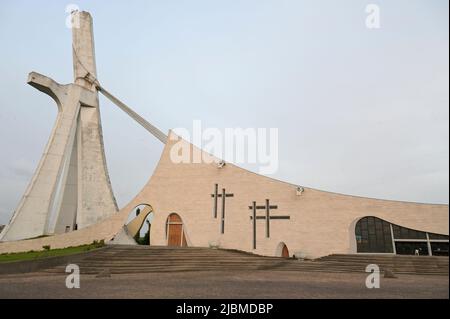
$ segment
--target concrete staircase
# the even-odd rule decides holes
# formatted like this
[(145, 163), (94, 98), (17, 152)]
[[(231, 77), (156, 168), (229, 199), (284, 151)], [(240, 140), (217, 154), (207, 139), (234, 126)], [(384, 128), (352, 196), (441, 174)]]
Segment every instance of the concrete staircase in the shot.
[[(421, 274), (448, 275), (448, 257), (384, 256), (350, 255), (332, 255), (312, 261), (303, 261), (274, 257), (266, 257), (239, 251), (219, 249), (201, 248), (177, 248), (146, 246), (123, 246), (117, 245), (104, 248), (95, 253), (91, 252), (87, 257), (77, 261), (82, 274), (98, 274), (106, 270), (113, 274), (122, 274), (162, 272), (201, 271), (238, 271), (242, 270), (303, 271), (326, 272), (364, 272), (367, 265), (373, 263), (377, 263), (382, 271), (386, 266), (396, 273)], [(65, 273), (65, 265), (42, 270), (46, 273)]]
[(381, 271), (385, 269), (389, 269), (395, 273), (414, 274), (447, 275), (449, 274), (449, 258), (440, 256), (420, 256), (398, 255), (380, 255), (362, 254), (354, 255), (334, 254), (317, 259), (316, 262), (320, 263), (326, 267), (335, 268), (337, 267), (356, 271), (364, 268), (369, 264), (375, 264), (379, 266)]

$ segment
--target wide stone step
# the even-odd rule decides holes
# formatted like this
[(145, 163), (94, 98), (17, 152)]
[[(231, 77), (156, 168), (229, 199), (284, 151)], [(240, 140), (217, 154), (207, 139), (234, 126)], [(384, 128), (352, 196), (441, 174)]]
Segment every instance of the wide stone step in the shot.
[(263, 264), (257, 264), (239, 263), (231, 264), (227, 263), (219, 264), (214, 263), (202, 262), (203, 263), (197, 262), (199, 263), (194, 263), (186, 264), (188, 263), (181, 264), (156, 264), (144, 265), (122, 264), (107, 263), (103, 264), (94, 264), (78, 265), (82, 268), (110, 268), (114, 267), (131, 268), (136, 267), (147, 268), (158, 267), (162, 268), (167, 267), (176, 267), (179, 265), (186, 267), (197, 268), (205, 267), (228, 268), (240, 267), (243, 266), (255, 269), (261, 267), (280, 267), (280, 265), (272, 264), (273, 265)]
[(388, 268), (397, 273), (428, 274), (433, 274), (448, 275), (449, 271), (449, 261), (448, 257), (434, 256), (411, 256), (391, 255), (377, 256), (360, 254), (362, 255), (348, 255), (336, 254), (317, 259), (316, 261), (322, 263), (324, 266), (332, 268), (339, 267), (346, 267), (349, 269), (352, 267), (365, 267), (369, 264), (375, 264), (379, 266), (381, 270)]
[[(196, 268), (179, 266), (177, 267), (152, 267), (126, 268), (122, 267), (112, 268), (81, 268), (81, 274), (98, 274), (102, 272), (106, 269), (108, 269), (110, 273), (114, 274), (141, 273), (164, 272), (198, 271), (249, 271), (262, 270), (279, 271), (324, 272), (356, 273), (361, 273), (362, 271), (358, 269), (340, 268), (325, 269), (320, 267), (290, 268), (258, 268), (256, 269), (252, 267), (236, 267), (231, 269), (227, 269), (216, 267), (208, 267)], [(427, 271), (420, 274), (425, 275), (445, 275), (444, 273), (438, 272)], [(397, 274), (418, 274), (414, 271), (398, 271)], [(58, 273), (60, 274), (65, 273), (61, 270), (48, 270), (47, 273)]]
[[(239, 264), (220, 264), (203, 262), (205, 263), (177, 264), (151, 264), (135, 265), (131, 264), (125, 265), (109, 264), (109, 263), (94, 265), (80, 265), (82, 273), (89, 271), (99, 272), (105, 269), (121, 269), (125, 271), (134, 271), (138, 270), (147, 271), (157, 271), (179, 269), (206, 270), (207, 269), (222, 270), (257, 269), (269, 269), (301, 271), (311, 270), (324, 271), (324, 272), (333, 271), (365, 272), (365, 267), (359, 267), (344, 265), (336, 265), (332, 267), (326, 267), (321, 264), (312, 264), (308, 263), (302, 264), (266, 264), (262, 263), (258, 264), (247, 264), (243, 263)], [(438, 269), (420, 269), (410, 268), (392, 269), (395, 273), (415, 273), (419, 272), (425, 274), (448, 274), (448, 272), (443, 272)], [(64, 272), (65, 268), (61, 267), (57, 271)], [(55, 268), (50, 271), (54, 271), (58, 269)], [(385, 269), (381, 268), (381, 272)]]
[(136, 262), (122, 261), (114, 260), (100, 261), (78, 262), (77, 264), (81, 266), (84, 265), (104, 265), (108, 264), (119, 265), (146, 265), (150, 264), (155, 265), (172, 265), (180, 264), (191, 265), (195, 265), (204, 263), (208, 263), (218, 265), (234, 265), (245, 264), (249, 265), (258, 264), (270, 265), (274, 264), (275, 265), (279, 264), (279, 262), (257, 261), (252, 261), (226, 260), (222, 260), (218, 261), (205, 259), (197, 259), (193, 260), (186, 260), (179, 262), (169, 262), (166, 260), (159, 260)]
[(129, 258), (138, 257), (162, 257), (166, 258), (171, 257), (184, 257), (182, 258), (191, 257), (223, 257), (223, 256), (247, 259), (262, 258), (269, 260), (272, 259), (279, 259), (279, 257), (268, 257), (258, 256), (242, 255), (223, 253), (225, 254), (180, 254), (175, 253), (171, 254), (110, 254), (112, 255), (98, 254), (93, 255), (88, 258), (121, 258), (125, 257)]

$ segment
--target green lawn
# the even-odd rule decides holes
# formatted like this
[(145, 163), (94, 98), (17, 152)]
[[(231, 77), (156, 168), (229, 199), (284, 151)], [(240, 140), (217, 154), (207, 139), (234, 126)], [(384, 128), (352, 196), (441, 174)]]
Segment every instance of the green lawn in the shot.
[(69, 255), (89, 251), (98, 248), (102, 247), (105, 245), (103, 241), (98, 242), (94, 242), (90, 244), (78, 246), (70, 247), (59, 249), (46, 249), (39, 251), (33, 251), (16, 253), (12, 253), (0, 254), (0, 263), (19, 261), (26, 260), (32, 260), (49, 257)]

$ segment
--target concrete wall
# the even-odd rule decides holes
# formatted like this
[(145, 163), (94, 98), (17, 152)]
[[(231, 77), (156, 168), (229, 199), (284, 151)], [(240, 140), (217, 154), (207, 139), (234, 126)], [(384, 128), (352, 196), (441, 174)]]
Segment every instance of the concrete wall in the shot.
[[(290, 252), (300, 251), (311, 257), (317, 257), (334, 253), (355, 253), (354, 225), (357, 219), (372, 215), (403, 226), (430, 232), (448, 234), (448, 205), (433, 205), (372, 199), (331, 193), (308, 188), (298, 197), (297, 186), (265, 177), (248, 171), (231, 164), (219, 169), (216, 164), (173, 164), (170, 159), (170, 147), (175, 143), (170, 140), (164, 151), (160, 162), (149, 183), (138, 197), (138, 201), (152, 205), (155, 215), (152, 222), (151, 241), (154, 245), (166, 245), (164, 224), (169, 213), (175, 212), (181, 216), (185, 225), (188, 244), (194, 246), (208, 246), (210, 242), (219, 242), (221, 247), (239, 249), (265, 255), (275, 255), (280, 242), (284, 242), (288, 247)], [(265, 220), (257, 220), (257, 249), (253, 250), (251, 211), (247, 208), (254, 200), (259, 205), (264, 205), (267, 198), (271, 204), (278, 205), (278, 209), (271, 212), (272, 215), (290, 215), (290, 220), (272, 220), (270, 224), (270, 238), (265, 238)], [(225, 234), (220, 234), (220, 218), (213, 218), (213, 200), (211, 196), (215, 183), (219, 184), (219, 189), (226, 188), (227, 193), (233, 193), (234, 197), (227, 198), (226, 203)], [(222, 212), (219, 198), (218, 216)], [(256, 215), (264, 215), (265, 211), (259, 210)]]
[[(117, 214), (100, 223), (72, 233), (34, 240), (0, 244), (0, 252), (27, 250), (31, 247), (40, 248), (47, 243), (55, 248), (90, 242), (95, 239), (110, 239), (121, 230), (130, 212), (139, 204), (150, 204), (155, 214), (152, 222), (151, 237), (151, 245), (166, 245), (165, 223), (169, 213), (176, 212), (183, 219), (188, 246), (207, 246), (211, 243), (219, 243), (220, 247), (238, 249), (264, 255), (274, 256), (278, 253), (282, 241), (288, 246), (290, 253), (301, 252), (312, 258), (335, 253), (355, 253), (354, 224), (360, 218), (366, 216), (376, 216), (396, 224), (415, 229), (448, 235), (449, 219), (448, 205), (438, 205), (391, 201), (351, 196), (326, 192), (308, 188), (298, 197), (296, 190), (297, 186), (265, 177), (248, 171), (229, 163), (220, 169), (214, 164), (174, 164), (170, 158), (171, 147), (177, 142), (170, 139), (164, 149), (159, 163), (148, 183), (136, 197)], [(272, 215), (290, 215), (290, 220), (272, 220), (270, 238), (265, 238), (265, 220), (257, 220), (257, 249), (253, 251), (251, 211), (247, 208), (254, 200), (259, 205), (263, 205), (267, 197), (271, 204), (278, 205), (278, 209), (272, 211)], [(218, 219), (213, 218), (213, 201), (211, 197), (216, 183), (234, 196), (226, 199), (225, 234), (220, 234), (220, 219), (221, 209), (219, 198)], [(193, 147), (189, 143), (182, 141), (187, 147)], [(265, 211), (258, 211), (257, 215), (263, 215)]]

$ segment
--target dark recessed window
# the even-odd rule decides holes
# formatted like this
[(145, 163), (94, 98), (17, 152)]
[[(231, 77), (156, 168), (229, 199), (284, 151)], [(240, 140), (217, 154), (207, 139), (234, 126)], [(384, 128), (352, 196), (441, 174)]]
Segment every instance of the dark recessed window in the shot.
[(426, 242), (406, 242), (400, 241), (402, 242), (397, 242), (395, 243), (396, 249), (396, 253), (400, 255), (428, 255), (428, 246)]
[(431, 245), (432, 255), (439, 256), (449, 256), (449, 243), (447, 242), (431, 242)]
[(392, 241), (389, 223), (381, 219), (375, 217), (369, 216), (371, 217), (365, 217), (359, 220), (356, 225), (355, 230), (356, 239), (357, 243), (357, 252), (376, 253), (392, 253), (393, 251)]
[[(370, 216), (359, 219), (355, 227), (355, 235), (358, 253), (393, 253), (392, 237), (393, 235), (397, 254), (414, 255), (426, 255), (430, 254), (426, 232), (412, 229), (392, 224), (379, 218)], [(440, 234), (428, 233), (429, 240), (432, 255), (444, 255), (448, 256), (449, 252), (449, 236)], [(391, 232), (391, 225), (392, 227), (392, 235)]]
[(430, 240), (449, 240), (449, 236), (447, 235), (443, 235), (439, 234), (429, 233), (429, 236)]
[(426, 232), (419, 231), (400, 226), (392, 224), (393, 229), (394, 239), (422, 239), (426, 240)]

